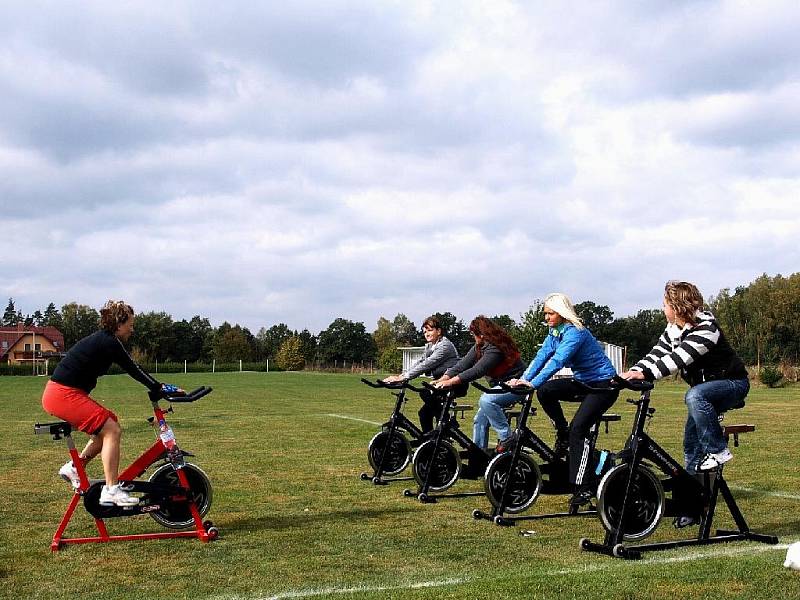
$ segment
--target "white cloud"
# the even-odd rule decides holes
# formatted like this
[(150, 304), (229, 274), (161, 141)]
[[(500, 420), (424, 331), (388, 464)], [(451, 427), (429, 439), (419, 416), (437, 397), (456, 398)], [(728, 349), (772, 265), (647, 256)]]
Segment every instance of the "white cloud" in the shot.
[(373, 326), (377, 318), (403, 312), (417, 322), (432, 311), (450, 310), (466, 320), (479, 313), (517, 315), (553, 289), (610, 306), (618, 316), (658, 304), (663, 280), (680, 277), (696, 280), (706, 295), (747, 283), (762, 272), (788, 274), (798, 267), (800, 128), (798, 66), (800, 11), (795, 3), (682, 2), (623, 5), (612, 3), (534, 5), (506, 0), (490, 3), (295, 3), (290, 6), (178, 2), (151, 14), (125, 5), (85, 2), (80, 12), (50, 4), (45, 19), (36, 4), (11, 7), (0, 25), (0, 217), (5, 247), (16, 249), (3, 266), (0, 290), (26, 311), (75, 300), (97, 306), (108, 297), (124, 297), (140, 310), (165, 310), (180, 319), (198, 314), (257, 328), (281, 321), (317, 332), (341, 315)]

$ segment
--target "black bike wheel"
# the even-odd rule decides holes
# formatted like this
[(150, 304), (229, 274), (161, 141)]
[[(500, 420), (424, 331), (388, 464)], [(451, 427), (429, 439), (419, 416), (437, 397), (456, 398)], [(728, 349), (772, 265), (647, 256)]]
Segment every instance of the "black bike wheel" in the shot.
[(424, 486), (427, 477), (428, 491), (435, 492), (445, 490), (452, 486), (458, 479), (460, 472), (461, 464), (458, 452), (449, 442), (443, 441), (439, 444), (438, 452), (434, 455), (435, 440), (429, 440), (419, 446), (412, 460), (412, 469), (414, 477), (419, 486)]
[[(159, 510), (148, 513), (154, 520), (166, 527), (173, 529), (185, 529), (194, 525), (194, 521), (188, 502), (184, 500), (173, 501), (168, 499), (158, 504), (162, 505)], [(190, 497), (194, 502), (202, 518), (209, 510), (211, 505), (213, 492), (211, 484), (205, 473), (198, 467), (190, 463), (185, 463), (183, 470), (188, 480), (190, 489)], [(159, 467), (149, 479), (150, 482), (159, 485), (180, 486), (180, 482), (177, 474), (171, 464), (167, 463)]]
[[(623, 536), (624, 541), (634, 541), (644, 539), (656, 529), (664, 512), (665, 503), (663, 485), (650, 469), (639, 464), (632, 477), (625, 517)], [(624, 463), (614, 467), (604, 475), (598, 487), (598, 512), (604, 528), (609, 532), (613, 532), (619, 525), (630, 468), (629, 464)]]
[(530, 507), (536, 500), (540, 492), (542, 484), (541, 472), (537, 463), (526, 453), (520, 452), (512, 469), (513, 452), (509, 451), (495, 456), (488, 465), (485, 480), (485, 490), (488, 498), (494, 507), (508, 513), (519, 513)]
[[(368, 447), (368, 462), (376, 474), (380, 471), (383, 475), (394, 475), (404, 470), (410, 462), (411, 458), (410, 442), (400, 430), (395, 429), (391, 434), (386, 430), (378, 432), (370, 441)], [(384, 458), (381, 464), (381, 457)]]

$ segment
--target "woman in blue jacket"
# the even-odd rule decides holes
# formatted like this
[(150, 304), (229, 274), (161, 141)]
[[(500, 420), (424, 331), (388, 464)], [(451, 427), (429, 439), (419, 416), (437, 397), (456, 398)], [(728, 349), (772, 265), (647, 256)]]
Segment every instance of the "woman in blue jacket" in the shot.
[[(569, 455), (569, 481), (575, 485), (575, 492), (570, 502), (574, 507), (589, 503), (595, 492), (592, 484), (594, 469), (593, 450), (590, 432), (604, 412), (612, 406), (620, 391), (609, 387), (609, 380), (616, 375), (616, 371), (597, 340), (583, 325), (568, 297), (557, 292), (546, 297), (544, 304), (544, 315), (549, 328), (548, 335), (539, 351), (519, 380), (507, 381), (509, 385), (527, 385), (536, 389), (539, 402), (557, 430), (555, 448), (557, 456)], [(561, 405), (561, 401), (577, 401), (581, 403), (574, 416), (571, 425), (567, 423)], [(550, 380), (551, 376), (564, 367), (570, 368), (574, 375), (570, 378)], [(609, 390), (588, 392), (575, 381)]]

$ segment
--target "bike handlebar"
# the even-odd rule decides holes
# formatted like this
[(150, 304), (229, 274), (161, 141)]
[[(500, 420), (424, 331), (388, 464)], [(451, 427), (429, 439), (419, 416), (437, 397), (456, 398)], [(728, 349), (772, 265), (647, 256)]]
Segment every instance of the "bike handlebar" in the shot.
[(472, 385), (479, 390), (485, 393), (492, 394), (511, 393), (522, 396), (533, 393), (534, 389), (531, 387), (523, 385), (515, 386), (510, 386), (503, 382), (498, 383), (496, 387), (492, 388), (489, 388), (477, 382), (472, 382)]
[(653, 382), (642, 380), (631, 380), (625, 379), (616, 375), (608, 381), (609, 386), (601, 387), (590, 386), (585, 383), (574, 380), (576, 384), (588, 391), (593, 391), (602, 392), (615, 389), (626, 389), (638, 392), (643, 392), (652, 390), (654, 386)]
[(210, 387), (202, 386), (192, 391), (183, 394), (165, 395), (160, 389), (149, 392), (150, 401), (156, 402), (162, 399), (171, 403), (187, 403), (194, 402), (199, 399), (208, 394), (214, 389)]

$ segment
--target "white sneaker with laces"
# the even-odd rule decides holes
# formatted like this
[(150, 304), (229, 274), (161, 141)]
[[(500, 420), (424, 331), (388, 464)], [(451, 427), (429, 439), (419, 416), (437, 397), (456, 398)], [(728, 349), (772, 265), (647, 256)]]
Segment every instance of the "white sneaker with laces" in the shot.
[(80, 478), (76, 468), (74, 466), (72, 461), (69, 461), (62, 466), (59, 470), (58, 473), (61, 478), (70, 483), (77, 490), (80, 486)]
[(705, 456), (698, 468), (699, 471), (707, 471), (715, 469), (724, 464), (733, 458), (733, 455), (727, 447), (718, 453), (710, 453)]
[(105, 506), (119, 506), (123, 507), (134, 506), (138, 504), (139, 500), (137, 497), (130, 496), (127, 492), (120, 488), (119, 484), (111, 486), (103, 485), (99, 501), (99, 504)]

